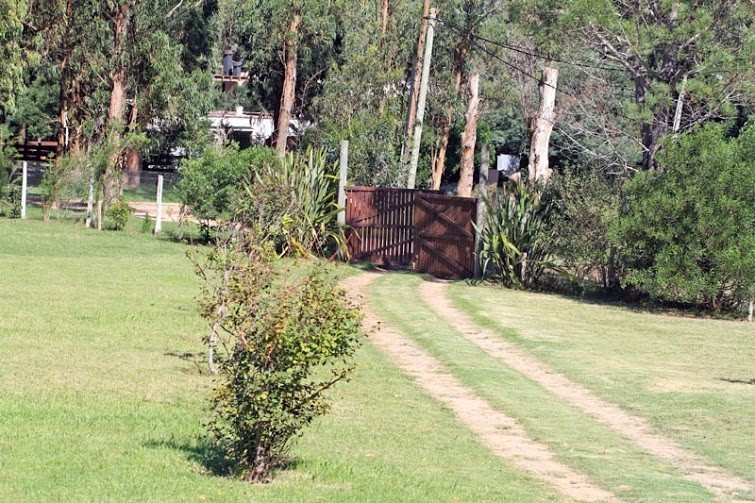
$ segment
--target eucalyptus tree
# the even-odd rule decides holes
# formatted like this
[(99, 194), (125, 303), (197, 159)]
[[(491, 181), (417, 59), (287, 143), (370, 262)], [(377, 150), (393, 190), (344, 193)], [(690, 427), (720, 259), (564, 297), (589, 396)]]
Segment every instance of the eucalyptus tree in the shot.
[[(432, 178), (431, 187), (435, 190), (439, 189), (446, 169), (446, 158), (454, 117), (459, 115), (459, 106), (462, 88), (467, 84), (470, 55), (476, 35), (480, 34), (486, 23), (501, 13), (504, 5), (499, 0), (464, 0), (460, 2), (450, 2), (446, 7), (447, 15), (441, 10), (440, 15), (450, 29), (445, 32), (449, 35), (445, 43), (439, 43), (439, 50), (452, 55), (450, 62), (439, 78), (444, 80), (439, 84), (447, 89), (441, 96), (445, 97), (438, 103), (441, 109), (437, 116), (437, 127), (432, 157)], [(444, 83), (451, 83), (450, 91)]]
[(209, 108), (211, 86), (207, 70), (211, 24), (216, 2), (185, 2), (177, 0), (51, 0), (47, 1), (29, 0), (24, 11), (22, 48), (37, 58), (24, 75), (25, 92), (16, 93), (20, 105), (9, 121), (16, 131), (27, 130), (34, 135), (44, 136), (57, 135), (59, 149), (56, 163), (70, 155), (83, 160), (58, 166), (49, 173), (63, 173), (64, 168), (88, 170), (99, 182), (105, 203), (118, 195), (120, 174), (127, 159), (136, 159), (136, 148), (147, 149), (145, 131), (160, 131), (158, 137), (167, 138), (173, 144), (194, 145), (201, 129), (200, 118)]
[(312, 97), (318, 94), (339, 44), (336, 12), (341, 8), (348, 8), (348, 3), (335, 0), (312, 1), (296, 0), (227, 0), (221, 4), (221, 28), (223, 45), (229, 47), (238, 46), (242, 58), (253, 78), (249, 84), (250, 97), (261, 110), (272, 111), (276, 124), (276, 148), (282, 155), (287, 149), (288, 133), (294, 115), (306, 119)]
[(307, 136), (309, 140), (336, 151), (339, 140), (350, 140), (349, 168), (351, 180), (357, 183), (399, 187), (403, 184), (400, 159), (404, 130), (404, 119), (412, 84), (414, 46), (422, 21), (423, 0), (402, 1), (385, 4), (381, 2), (357, 2), (339, 10), (337, 15), (338, 37), (341, 42), (323, 85), (322, 92), (313, 102), (313, 111), (317, 118), (318, 130)]
[(12, 134), (7, 125), (9, 117), (16, 111), (16, 95), (25, 86), (23, 77), (26, 67), (34, 60), (34, 55), (24, 50), (23, 38), (24, 27), (28, 14), (28, 2), (24, 0), (0, 0), (0, 170), (5, 170), (10, 168), (14, 160), (15, 151), (11, 139)]

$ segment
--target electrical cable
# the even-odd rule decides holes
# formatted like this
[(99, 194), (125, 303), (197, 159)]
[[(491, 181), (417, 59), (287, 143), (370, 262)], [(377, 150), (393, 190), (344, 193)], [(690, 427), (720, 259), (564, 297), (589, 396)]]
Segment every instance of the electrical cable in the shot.
[[(475, 38), (489, 44), (505, 49), (529, 56), (548, 61), (552, 61), (578, 67), (599, 70), (623, 72), (625, 69), (615, 66), (598, 66), (583, 62), (571, 61), (539, 54), (527, 49), (507, 44), (493, 40), (487, 38), (476, 34), (469, 34), (470, 38)], [(461, 29), (448, 22), (438, 18), (435, 18), (437, 22), (450, 28), (460, 34), (464, 33)]]

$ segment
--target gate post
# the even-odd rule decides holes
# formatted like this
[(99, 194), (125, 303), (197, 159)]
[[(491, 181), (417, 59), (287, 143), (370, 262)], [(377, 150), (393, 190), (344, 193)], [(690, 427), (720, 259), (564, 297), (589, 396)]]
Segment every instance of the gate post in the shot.
[(348, 170), (348, 146), (349, 142), (346, 140), (342, 140), (340, 146), (339, 180), (338, 193), (338, 206), (341, 208), (337, 216), (337, 224), (342, 227), (346, 225), (346, 195), (345, 188), (347, 184)]
[(474, 255), (475, 253), (474, 272), (474, 278), (479, 280), (482, 276), (482, 266), (480, 257), (481, 243), (481, 238), (480, 233), (483, 231), (485, 223), (485, 200), (487, 197), (487, 186), (489, 167), (489, 148), (487, 144), (481, 145), (481, 160), (479, 172), (479, 177), (476, 213)]

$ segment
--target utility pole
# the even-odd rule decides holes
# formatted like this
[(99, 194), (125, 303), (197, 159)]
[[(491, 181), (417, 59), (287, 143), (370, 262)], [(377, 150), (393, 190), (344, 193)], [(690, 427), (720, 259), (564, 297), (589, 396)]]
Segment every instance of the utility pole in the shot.
[(412, 136), (416, 119), (417, 101), (421, 78), (423, 62), (424, 47), (427, 30), (427, 24), (426, 19), (429, 15), (430, 9), (430, 0), (423, 0), (422, 20), (420, 33), (417, 41), (415, 53), (412, 64), (412, 77), (410, 81), (407, 117), (404, 127), (404, 137), (401, 149), (400, 161), (402, 169), (406, 167), (408, 162), (407, 158), (410, 154), (412, 147)]
[(432, 8), (427, 21), (428, 25), (420, 88), (418, 100), (416, 121), (414, 132), (412, 139), (412, 151), (407, 184), (407, 188), (414, 189), (415, 185), (422, 131), (426, 101), (433, 44), (437, 10)]

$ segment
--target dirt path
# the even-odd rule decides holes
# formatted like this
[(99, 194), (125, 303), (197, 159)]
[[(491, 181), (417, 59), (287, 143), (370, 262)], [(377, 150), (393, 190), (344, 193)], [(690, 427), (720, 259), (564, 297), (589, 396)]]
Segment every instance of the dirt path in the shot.
[[(134, 215), (137, 217), (144, 218), (147, 213), (152, 219), (156, 219), (157, 209), (157, 202), (129, 202), (129, 204), (135, 211)], [(162, 205), (163, 217), (163, 221), (174, 222), (179, 222), (181, 215), (181, 204), (177, 203), (164, 203)]]
[(448, 406), (465, 426), (475, 433), (489, 449), (515, 466), (550, 484), (566, 496), (581, 501), (620, 501), (613, 494), (590, 483), (586, 476), (557, 461), (551, 451), (545, 446), (529, 438), (520, 424), (500, 411), (496, 410), (486, 401), (476, 396), (472, 391), (465, 387), (434, 358), (394, 328), (380, 321), (363, 299), (367, 287), (379, 274), (372, 273), (349, 278), (343, 283), (354, 300), (363, 306), (365, 331), (370, 334), (370, 341), (384, 352), (405, 372), (413, 377), (417, 385), (434, 398)]
[(751, 484), (740, 477), (727, 473), (720, 468), (709, 464), (698, 455), (681, 447), (675, 441), (653, 432), (647, 419), (629, 414), (616, 405), (605, 401), (595, 395), (591, 391), (559, 374), (532, 356), (506, 341), (493, 331), (477, 326), (469, 315), (453, 306), (447, 295), (447, 286), (444, 282), (426, 281), (421, 285), (421, 297), (439, 316), (462, 334), (465, 338), (474, 343), (489, 354), (503, 361), (506, 365), (539, 384), (557, 397), (581, 409), (624, 436), (646, 451), (671, 463), (681, 472), (685, 479), (701, 484), (723, 501), (731, 501), (737, 491), (753, 490)]

